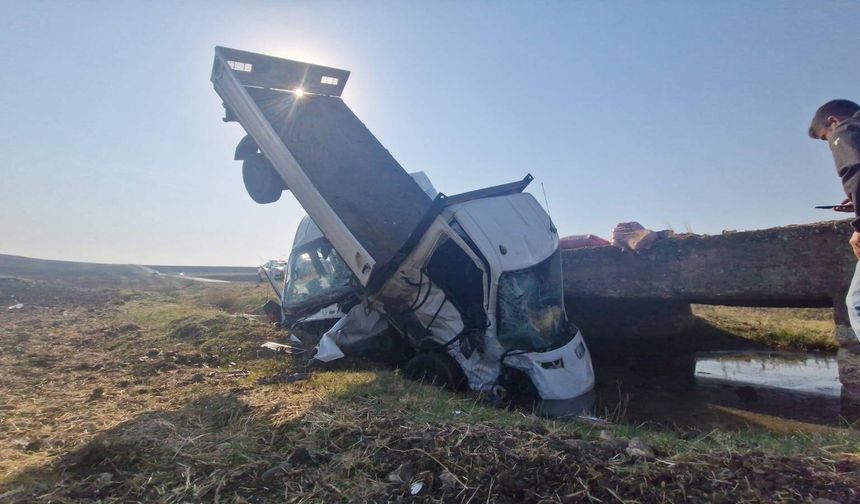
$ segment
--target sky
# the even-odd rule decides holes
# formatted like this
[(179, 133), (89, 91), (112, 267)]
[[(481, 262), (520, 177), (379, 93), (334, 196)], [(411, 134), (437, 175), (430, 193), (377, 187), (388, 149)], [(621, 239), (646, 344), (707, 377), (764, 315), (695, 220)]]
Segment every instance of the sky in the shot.
[(529, 190), (547, 207), (562, 235), (589, 233), (607, 237), (616, 223), (634, 220), (649, 228), (710, 234), (818, 221), (844, 216), (812, 207), (840, 202), (844, 198), (827, 144), (807, 138), (806, 131), (815, 108), (833, 97), (860, 100), (859, 2), (755, 1), (472, 2), (344, 1), (340, 2), (94, 1), (59, 2), (0, 0), (0, 125), (0, 253), (43, 258), (115, 263), (250, 266), (288, 255), (302, 209), (288, 192), (275, 204), (258, 205), (247, 196), (233, 151), (244, 133), (238, 123), (224, 123), (222, 105), (209, 80), (216, 44), (351, 70), (343, 99), (407, 171), (425, 171), (440, 191), (451, 194), (520, 179), (528, 172), (536, 178)]

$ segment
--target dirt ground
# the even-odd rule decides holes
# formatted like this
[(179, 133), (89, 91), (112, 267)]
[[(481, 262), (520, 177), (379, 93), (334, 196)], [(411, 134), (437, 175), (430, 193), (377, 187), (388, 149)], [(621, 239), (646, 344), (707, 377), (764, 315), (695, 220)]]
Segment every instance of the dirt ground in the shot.
[[(345, 369), (315, 371), (305, 380), (303, 360), (274, 355), (258, 346), (267, 340), (284, 341), (286, 333), (272, 329), (261, 317), (243, 313), (262, 303), (266, 293), (255, 285), (203, 285), (160, 279), (84, 289), (42, 280), (0, 278), (0, 395), (0, 502), (444, 502), (801, 502), (860, 501), (860, 440), (851, 428), (773, 433), (753, 429), (743, 433), (697, 432), (598, 422), (553, 422), (526, 413), (490, 407), (471, 394), (451, 394), (402, 380), (396, 372), (357, 362)], [(24, 308), (6, 309), (20, 301)]]

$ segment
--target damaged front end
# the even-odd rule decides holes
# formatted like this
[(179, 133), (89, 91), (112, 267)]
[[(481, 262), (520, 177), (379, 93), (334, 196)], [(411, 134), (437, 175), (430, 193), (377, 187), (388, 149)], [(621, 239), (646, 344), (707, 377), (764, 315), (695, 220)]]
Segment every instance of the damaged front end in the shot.
[(536, 392), (543, 399), (568, 399), (579, 396), (592, 389), (594, 384), (594, 375), (589, 353), (583, 337), (577, 327), (566, 319), (564, 304), (560, 252), (556, 251), (553, 255), (539, 264), (523, 270), (506, 272), (500, 276), (498, 288), (498, 341), (506, 349), (502, 360), (504, 365), (519, 371), (528, 377)]

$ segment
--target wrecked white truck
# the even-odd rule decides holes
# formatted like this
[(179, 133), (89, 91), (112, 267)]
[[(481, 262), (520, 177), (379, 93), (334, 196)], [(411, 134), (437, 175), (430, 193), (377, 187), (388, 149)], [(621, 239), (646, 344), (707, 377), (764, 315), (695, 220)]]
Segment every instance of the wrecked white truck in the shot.
[(237, 147), (235, 159), (243, 161), (243, 176), (249, 195), (259, 203), (274, 202), (286, 190), (291, 191), (310, 217), (300, 227), (282, 288), (277, 289), (281, 303), (278, 318), (287, 326), (334, 304), (346, 302), (347, 313), (320, 339), (314, 358), (322, 361), (375, 348), (372, 341), (385, 338), (388, 350), (399, 354), (407, 376), (430, 378), (453, 389), (463, 385), (498, 397), (529, 393), (545, 400), (566, 400), (583, 396), (593, 388), (594, 378), (590, 355), (581, 334), (565, 315), (558, 234), (549, 216), (531, 194), (522, 192), (532, 179), (530, 175), (519, 181), (452, 196), (425, 189), (401, 167), (340, 98), (350, 72), (217, 46), (211, 81), (224, 103), (227, 121), (237, 121), (247, 133)]

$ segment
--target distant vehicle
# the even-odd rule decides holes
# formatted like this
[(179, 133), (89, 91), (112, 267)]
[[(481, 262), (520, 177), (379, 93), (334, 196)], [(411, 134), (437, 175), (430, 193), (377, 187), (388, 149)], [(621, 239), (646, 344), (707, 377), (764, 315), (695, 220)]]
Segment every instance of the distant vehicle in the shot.
[(280, 280), (284, 278), (287, 262), (280, 260), (269, 260), (258, 268), (258, 273), (259, 281), (262, 282), (267, 281), (267, 274), (274, 280)]

